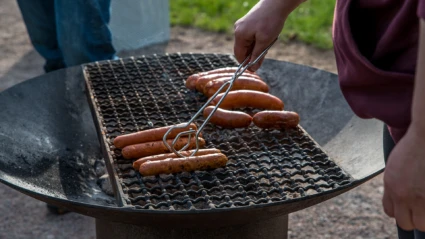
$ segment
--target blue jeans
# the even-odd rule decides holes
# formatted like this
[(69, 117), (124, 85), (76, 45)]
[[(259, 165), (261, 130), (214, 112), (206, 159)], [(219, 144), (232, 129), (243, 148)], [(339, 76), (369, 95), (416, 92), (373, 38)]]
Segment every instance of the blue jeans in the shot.
[[(391, 137), (387, 127), (388, 126), (384, 125), (384, 132), (383, 141), (384, 155), (385, 163), (387, 163), (387, 160), (391, 152), (395, 146), (395, 143)], [(425, 232), (423, 232), (416, 230), (410, 231), (406, 231), (401, 228), (397, 225), (398, 237), (400, 239), (425, 239)]]
[(115, 50), (112, 44), (112, 38), (110, 30), (108, 26), (110, 15), (110, 0), (17, 0), (20, 9), (30, 38), (33, 45), (37, 51), (46, 61), (44, 68), (46, 72), (90, 62), (111, 59), (115, 59)]

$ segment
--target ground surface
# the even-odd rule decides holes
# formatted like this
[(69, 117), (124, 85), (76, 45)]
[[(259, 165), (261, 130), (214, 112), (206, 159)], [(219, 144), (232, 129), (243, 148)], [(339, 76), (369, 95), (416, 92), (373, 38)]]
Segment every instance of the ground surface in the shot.
[[(338, 197), (316, 206), (290, 215), (290, 237), (295, 239), (316, 238), (396, 238), (393, 220), (386, 217), (381, 207), (382, 183), (382, 174), (374, 179), (359, 187)], [(62, 216), (50, 215), (43, 203), (0, 184), (0, 239), (65, 238), (78, 238), (85, 239), (95, 238), (94, 219), (73, 213)], [(29, 78), (42, 74), (42, 60), (38, 54), (33, 51), (15, 1), (5, 0), (0, 0), (0, 52), (2, 56), (0, 60), (0, 91)], [(232, 38), (225, 35), (204, 32), (194, 29), (172, 28), (172, 39), (165, 50), (169, 52), (203, 52), (232, 53)], [(309, 65), (334, 72), (336, 71), (333, 52), (317, 50), (301, 44), (294, 43), (288, 45), (278, 44), (273, 47), (267, 57)], [(129, 52), (128, 54), (138, 54), (141, 52)]]
[[(230, 1), (226, 0), (174, 0), (169, 2), (171, 11), (171, 23), (180, 25), (193, 26), (208, 30), (224, 32), (232, 32), (233, 28), (234, 22), (245, 15), (259, 0)], [(332, 48), (331, 31), (335, 0), (321, 0), (319, 1), (306, 1), (299, 6), (295, 11), (291, 13), (285, 22), (285, 27), (282, 32), (281, 39), (295, 38), (321, 48), (328, 49)]]

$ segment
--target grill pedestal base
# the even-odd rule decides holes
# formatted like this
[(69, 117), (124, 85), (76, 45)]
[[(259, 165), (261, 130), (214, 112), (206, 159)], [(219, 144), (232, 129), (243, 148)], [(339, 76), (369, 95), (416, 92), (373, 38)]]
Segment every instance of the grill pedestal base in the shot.
[(148, 227), (138, 226), (112, 222), (104, 220), (96, 219), (96, 231), (97, 239), (178, 239), (189, 239), (193, 238), (214, 239), (231, 239), (235, 238), (254, 239), (262, 238), (275, 239), (286, 239), (288, 230), (288, 215), (284, 215), (279, 217), (264, 221), (242, 225), (222, 228), (204, 229), (172, 229)]

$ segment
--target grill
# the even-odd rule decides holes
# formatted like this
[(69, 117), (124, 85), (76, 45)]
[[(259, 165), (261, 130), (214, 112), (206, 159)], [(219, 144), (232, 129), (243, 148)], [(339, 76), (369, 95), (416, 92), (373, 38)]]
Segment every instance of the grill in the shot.
[[(128, 238), (206, 238), (287, 238), (288, 214), (315, 205), (352, 189), (383, 171), (384, 165), (382, 151), (382, 124), (372, 120), (362, 120), (355, 117), (340, 92), (336, 75), (306, 66), (266, 59), (258, 72), (270, 86), (271, 92), (285, 101), (288, 110), (300, 112), (302, 126), (326, 149), (327, 155), (302, 127), (286, 131), (261, 130), (253, 126), (247, 129), (227, 130), (209, 124), (203, 133), (209, 147), (219, 148), (229, 157), (228, 165), (222, 169), (142, 178), (132, 167), (132, 161), (123, 159), (110, 143), (118, 135), (187, 121), (207, 99), (203, 95), (186, 90), (184, 83), (187, 76), (193, 73), (236, 64), (232, 56), (211, 54), (172, 54), (145, 56), (94, 63), (84, 66), (78, 66), (52, 72), (32, 79), (0, 93), (2, 108), (0, 114), (0, 182), (44, 202), (95, 218), (97, 239)], [(99, 183), (104, 182), (102, 161), (106, 164), (116, 198), (109, 196), (109, 186), (102, 191)], [(204, 121), (199, 117), (198, 124)]]
[[(225, 129), (209, 124), (204, 128), (203, 133), (207, 148), (219, 148), (229, 159), (227, 167), (213, 170), (189, 172), (156, 176), (143, 177), (132, 168), (132, 160), (124, 159), (119, 150), (114, 148), (112, 142), (116, 136), (142, 130), (187, 122), (208, 99), (202, 94), (185, 89), (185, 79), (193, 73), (229, 66), (238, 66), (232, 55), (206, 54), (175, 54), (155, 55), (100, 62), (85, 65), (84, 71), (90, 102), (109, 173), (115, 190), (115, 195), (119, 205), (136, 209), (161, 211), (174, 210), (180, 211), (221, 209), (228, 208), (242, 208), (254, 205), (288, 202), (331, 191), (352, 183), (353, 179), (338, 166), (300, 126), (295, 129), (279, 131), (275, 130), (263, 130), (253, 126), (242, 129)], [(199, 126), (204, 120), (201, 115), (196, 122)], [(271, 79), (265, 78), (266, 83)]]

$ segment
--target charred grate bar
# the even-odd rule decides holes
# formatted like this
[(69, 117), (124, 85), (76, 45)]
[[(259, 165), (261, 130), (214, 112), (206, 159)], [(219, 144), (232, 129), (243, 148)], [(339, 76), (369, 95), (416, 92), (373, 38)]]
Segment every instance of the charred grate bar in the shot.
[[(203, 132), (208, 148), (217, 148), (227, 155), (229, 161), (226, 168), (207, 171), (186, 172), (166, 175), (143, 177), (131, 167), (133, 160), (124, 159), (119, 150), (114, 148), (112, 143), (114, 138), (119, 135), (188, 121), (195, 112), (206, 102), (207, 98), (199, 93), (190, 91), (185, 88), (185, 80), (191, 74), (221, 67), (236, 66), (237, 62), (229, 55), (205, 54), (166, 54), (99, 62), (86, 65), (84, 69), (89, 93), (99, 133), (104, 140), (103, 145), (110, 168), (116, 180), (119, 198), (123, 205), (146, 210), (201, 210), (219, 208), (232, 208), (286, 201), (323, 193), (351, 183), (352, 179), (327, 156), (301, 127), (288, 131), (262, 130), (254, 126), (244, 129), (223, 129), (208, 123)], [(202, 115), (197, 121), (198, 126), (204, 121)]]

